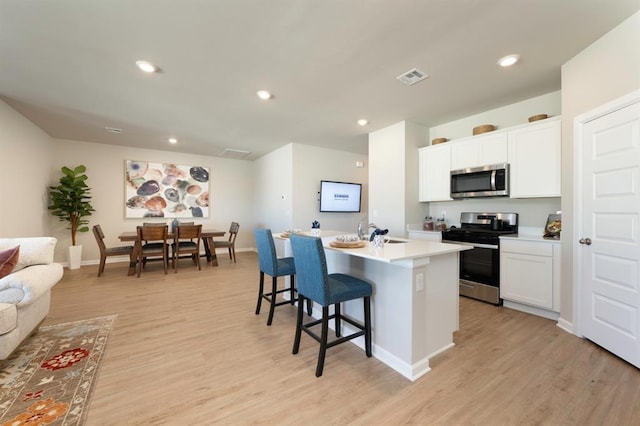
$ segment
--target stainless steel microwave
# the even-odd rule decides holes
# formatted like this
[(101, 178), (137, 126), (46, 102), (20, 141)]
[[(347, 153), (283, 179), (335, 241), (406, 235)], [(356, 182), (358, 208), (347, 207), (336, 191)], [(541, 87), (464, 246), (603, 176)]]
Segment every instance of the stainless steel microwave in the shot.
[(509, 164), (503, 163), (494, 165), (456, 170), (450, 172), (451, 186), (451, 198), (455, 199), (468, 198), (491, 197), (504, 197), (509, 196)]

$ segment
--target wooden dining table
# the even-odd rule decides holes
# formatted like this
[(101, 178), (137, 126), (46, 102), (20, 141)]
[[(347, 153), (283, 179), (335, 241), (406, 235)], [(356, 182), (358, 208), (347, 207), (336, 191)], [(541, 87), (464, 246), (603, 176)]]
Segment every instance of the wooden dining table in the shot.
[[(218, 266), (213, 237), (220, 237), (225, 235), (227, 231), (223, 231), (212, 229), (202, 229), (201, 236), (205, 250), (207, 262), (210, 262), (212, 266)], [(134, 242), (134, 250), (132, 254), (128, 272), (129, 276), (136, 274), (137, 257), (141, 246), (136, 231), (126, 231), (121, 233), (118, 237), (122, 242)], [(174, 233), (170, 230), (169, 231), (167, 240), (173, 241), (174, 237)]]

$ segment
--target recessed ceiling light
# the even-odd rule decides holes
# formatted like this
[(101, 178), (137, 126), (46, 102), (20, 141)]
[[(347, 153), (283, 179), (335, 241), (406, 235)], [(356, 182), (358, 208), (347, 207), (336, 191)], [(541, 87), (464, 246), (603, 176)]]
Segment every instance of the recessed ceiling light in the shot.
[(514, 65), (519, 59), (520, 55), (516, 54), (512, 54), (504, 57), (498, 60), (497, 64), (503, 67), (508, 67)]
[(169, 138), (168, 141), (169, 143), (173, 144), (177, 144), (178, 141), (177, 138), (171, 137), (173, 138)]
[(368, 120), (366, 119), (360, 119), (357, 121), (358, 125), (362, 126), (366, 126), (368, 124)]
[(147, 73), (153, 73), (158, 71), (158, 67), (152, 63), (147, 61), (142, 60), (138, 60), (137, 62), (136, 60), (136, 65), (143, 71)]
[(272, 95), (269, 91), (265, 90), (259, 90), (257, 93), (257, 95), (260, 99), (265, 100), (271, 99)]

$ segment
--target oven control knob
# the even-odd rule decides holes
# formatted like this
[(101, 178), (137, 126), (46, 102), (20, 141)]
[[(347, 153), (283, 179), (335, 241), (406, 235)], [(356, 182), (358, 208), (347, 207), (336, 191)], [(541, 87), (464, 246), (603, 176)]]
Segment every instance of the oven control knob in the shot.
[(580, 244), (589, 245), (593, 244), (591, 239), (587, 237), (588, 238), (581, 238), (579, 241)]

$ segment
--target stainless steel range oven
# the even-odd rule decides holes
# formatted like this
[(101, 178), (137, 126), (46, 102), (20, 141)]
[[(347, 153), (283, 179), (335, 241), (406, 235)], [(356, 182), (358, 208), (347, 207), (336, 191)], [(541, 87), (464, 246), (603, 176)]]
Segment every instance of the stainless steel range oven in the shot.
[(498, 305), (502, 303), (500, 296), (500, 281), (499, 276), (500, 268), (499, 239), (500, 235), (517, 234), (518, 230), (518, 213), (490, 213), (462, 212), (460, 219), (460, 227), (452, 227), (442, 232), (442, 241), (458, 244), (471, 245), (473, 249), (460, 252), (460, 295), (469, 297)]

